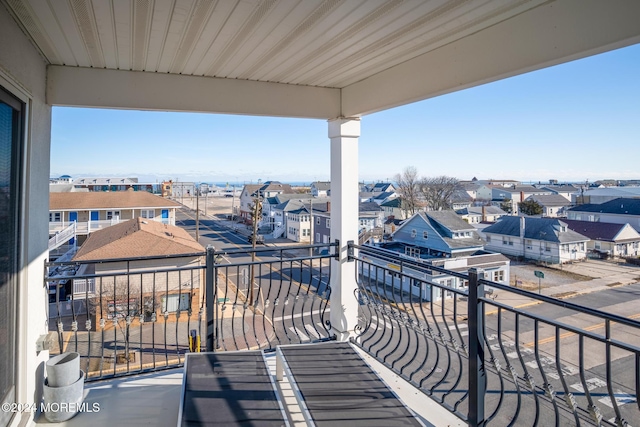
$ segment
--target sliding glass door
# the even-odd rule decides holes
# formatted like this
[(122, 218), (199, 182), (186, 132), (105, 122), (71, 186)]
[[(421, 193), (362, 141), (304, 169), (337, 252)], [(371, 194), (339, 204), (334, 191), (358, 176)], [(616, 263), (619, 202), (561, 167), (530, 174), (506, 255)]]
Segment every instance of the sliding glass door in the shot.
[[(0, 398), (3, 403), (15, 403), (16, 367), (16, 330), (18, 277), (21, 248), (20, 234), (20, 171), (24, 106), (21, 102), (0, 86)], [(1, 411), (0, 416), (0, 426), (10, 423), (12, 413), (9, 411)]]

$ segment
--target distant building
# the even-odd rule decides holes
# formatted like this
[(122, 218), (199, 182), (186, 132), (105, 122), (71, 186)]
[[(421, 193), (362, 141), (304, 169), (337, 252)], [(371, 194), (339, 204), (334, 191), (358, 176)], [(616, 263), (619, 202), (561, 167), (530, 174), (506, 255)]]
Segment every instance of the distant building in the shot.
[(542, 215), (544, 217), (562, 217), (566, 216), (566, 210), (572, 203), (564, 197), (558, 194), (546, 194), (544, 195), (532, 195), (525, 199), (525, 201), (534, 201), (543, 208)]
[(494, 222), (498, 220), (502, 217), (509, 214), (496, 206), (475, 206), (457, 210), (455, 211), (461, 218), (470, 224), (478, 224), (482, 222)]
[(295, 194), (295, 193), (289, 184), (283, 184), (277, 181), (268, 181), (262, 184), (248, 184), (244, 186), (240, 196), (240, 216), (249, 224), (252, 220), (252, 207), (254, 202), (254, 198), (260, 196), (263, 200), (283, 194)]
[(310, 187), (311, 193), (313, 197), (325, 197), (330, 196), (331, 183), (328, 181), (317, 181), (312, 183)]
[(161, 193), (162, 197), (172, 197), (173, 193), (173, 182), (174, 181), (171, 180), (167, 181), (163, 181), (161, 185)]

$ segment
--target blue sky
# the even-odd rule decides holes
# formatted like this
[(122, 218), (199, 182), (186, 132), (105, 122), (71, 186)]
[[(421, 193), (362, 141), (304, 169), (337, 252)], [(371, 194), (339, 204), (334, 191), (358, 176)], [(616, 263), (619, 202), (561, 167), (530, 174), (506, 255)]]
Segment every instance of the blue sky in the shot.
[[(640, 44), (363, 117), (359, 151), (360, 180), (369, 181), (390, 179), (408, 166), (415, 166), (422, 176), (450, 175), (460, 179), (516, 179), (524, 181), (573, 181), (640, 178)], [(310, 182), (330, 178), (329, 145), (326, 121), (223, 115), (88, 109), (54, 107), (53, 112), (51, 161), (51, 175), (137, 176), (146, 181), (177, 179), (181, 181), (238, 182), (273, 180)]]

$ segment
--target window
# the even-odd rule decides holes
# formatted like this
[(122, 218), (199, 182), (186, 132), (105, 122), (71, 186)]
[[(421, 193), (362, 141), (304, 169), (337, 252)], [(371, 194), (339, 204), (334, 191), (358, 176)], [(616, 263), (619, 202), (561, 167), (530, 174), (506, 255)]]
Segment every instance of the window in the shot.
[(411, 237), (414, 238), (416, 237), (417, 233), (416, 229), (412, 229), (411, 232)]
[(493, 281), (498, 282), (503, 282), (504, 280), (504, 271), (502, 270), (498, 270), (493, 272)]
[(330, 228), (330, 219), (326, 219), (326, 228)]
[(190, 299), (190, 294), (184, 293), (185, 294), (180, 294), (162, 295), (162, 311), (172, 313), (170, 312), (184, 311), (188, 310), (190, 305), (189, 303)]
[(153, 219), (155, 216), (154, 210), (141, 210), (141, 215), (140, 215), (142, 218)]
[(491, 236), (487, 235), (486, 237), (486, 241), (489, 242), (491, 242)]
[(316, 220), (316, 225), (320, 225), (321, 224), (321, 220), (320, 217), (317, 217)]
[(405, 255), (416, 258), (419, 258), (420, 256), (420, 250), (419, 248), (409, 247), (405, 247)]
[(120, 218), (120, 211), (107, 211), (107, 215), (106, 216), (107, 220), (119, 220)]
[(61, 213), (59, 212), (50, 212), (49, 215), (49, 222), (61, 222)]
[(580, 251), (584, 251), (585, 249), (585, 244), (584, 242), (580, 242), (578, 245), (578, 247)]
[(503, 245), (507, 245), (508, 243), (508, 241), (506, 237), (503, 237), (502, 239), (502, 243)]
[(528, 239), (524, 242), (526, 242), (526, 249), (530, 249), (529, 250), (533, 249), (532, 240)]
[[(2, 364), (0, 370), (0, 403), (15, 403), (16, 369), (16, 329), (17, 309), (16, 292), (20, 285), (19, 277), (20, 263), (18, 256), (22, 251), (22, 243), (19, 237), (21, 196), (20, 195), (21, 157), (23, 142), (24, 115), (23, 114), (24, 104), (0, 87), (0, 154), (0, 186), (1, 190), (0, 215), (2, 225), (0, 230), (0, 359)], [(8, 423), (7, 413), (0, 413), (0, 424)]]
[(427, 231), (423, 231), (423, 239), (428, 239), (428, 233)]
[(550, 252), (551, 250), (551, 248), (549, 244), (547, 243), (545, 243), (545, 250), (546, 252)]
[(316, 243), (320, 243), (321, 238), (320, 237), (320, 233), (316, 233), (316, 237), (315, 241)]
[(512, 238), (508, 238), (508, 244), (509, 246), (513, 246), (513, 242)]

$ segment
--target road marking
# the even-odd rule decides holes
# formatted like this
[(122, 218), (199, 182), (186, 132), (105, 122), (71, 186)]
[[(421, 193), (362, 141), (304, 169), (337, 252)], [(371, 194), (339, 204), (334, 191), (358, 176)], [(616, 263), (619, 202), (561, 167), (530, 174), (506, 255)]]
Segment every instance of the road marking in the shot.
[[(604, 387), (607, 385), (606, 382), (598, 378), (591, 378), (585, 380), (588, 390), (591, 391), (599, 387)], [(582, 383), (580, 383), (582, 382), (571, 385), (570, 386), (570, 387), (580, 392), (581, 393), (585, 393)]]
[[(544, 301), (534, 301), (536, 302), (531, 302), (516, 306), (511, 308), (517, 309), (524, 308), (537, 305), (542, 303)], [(498, 310), (497, 309), (485, 313), (485, 316), (497, 314)], [(503, 312), (509, 310), (505, 309), (504, 308)]]
[[(308, 313), (298, 313), (294, 315), (288, 315), (271, 318), (273, 322), (279, 321), (290, 320), (298, 318), (305, 316), (310, 316), (316, 314), (320, 314), (324, 312), (320, 310), (318, 310)], [(326, 311), (328, 314), (330, 311), (328, 308)]]
[(299, 337), (301, 341), (309, 341), (310, 339), (310, 338), (297, 328), (293, 327), (289, 327), (288, 329), (294, 334), (295, 334)]
[[(605, 327), (606, 323), (604, 322), (596, 324), (583, 328), (583, 331), (591, 331), (599, 329)], [(546, 344), (549, 343), (554, 342), (556, 339), (555, 333), (554, 335), (549, 337), (538, 340), (538, 345)], [(560, 339), (566, 338), (577, 334), (573, 332), (565, 332), (559, 335)], [(629, 319), (633, 319), (640, 318), (640, 313), (626, 317)], [(535, 346), (535, 341), (534, 341), (524, 344), (525, 347), (531, 347)], [(615, 321), (611, 323), (616, 323)]]
[[(636, 402), (636, 398), (632, 395), (623, 392), (617, 389), (614, 394), (614, 398), (618, 407), (627, 404)], [(613, 409), (613, 404), (612, 404), (610, 396), (606, 396), (598, 400), (603, 404), (608, 406)]]

